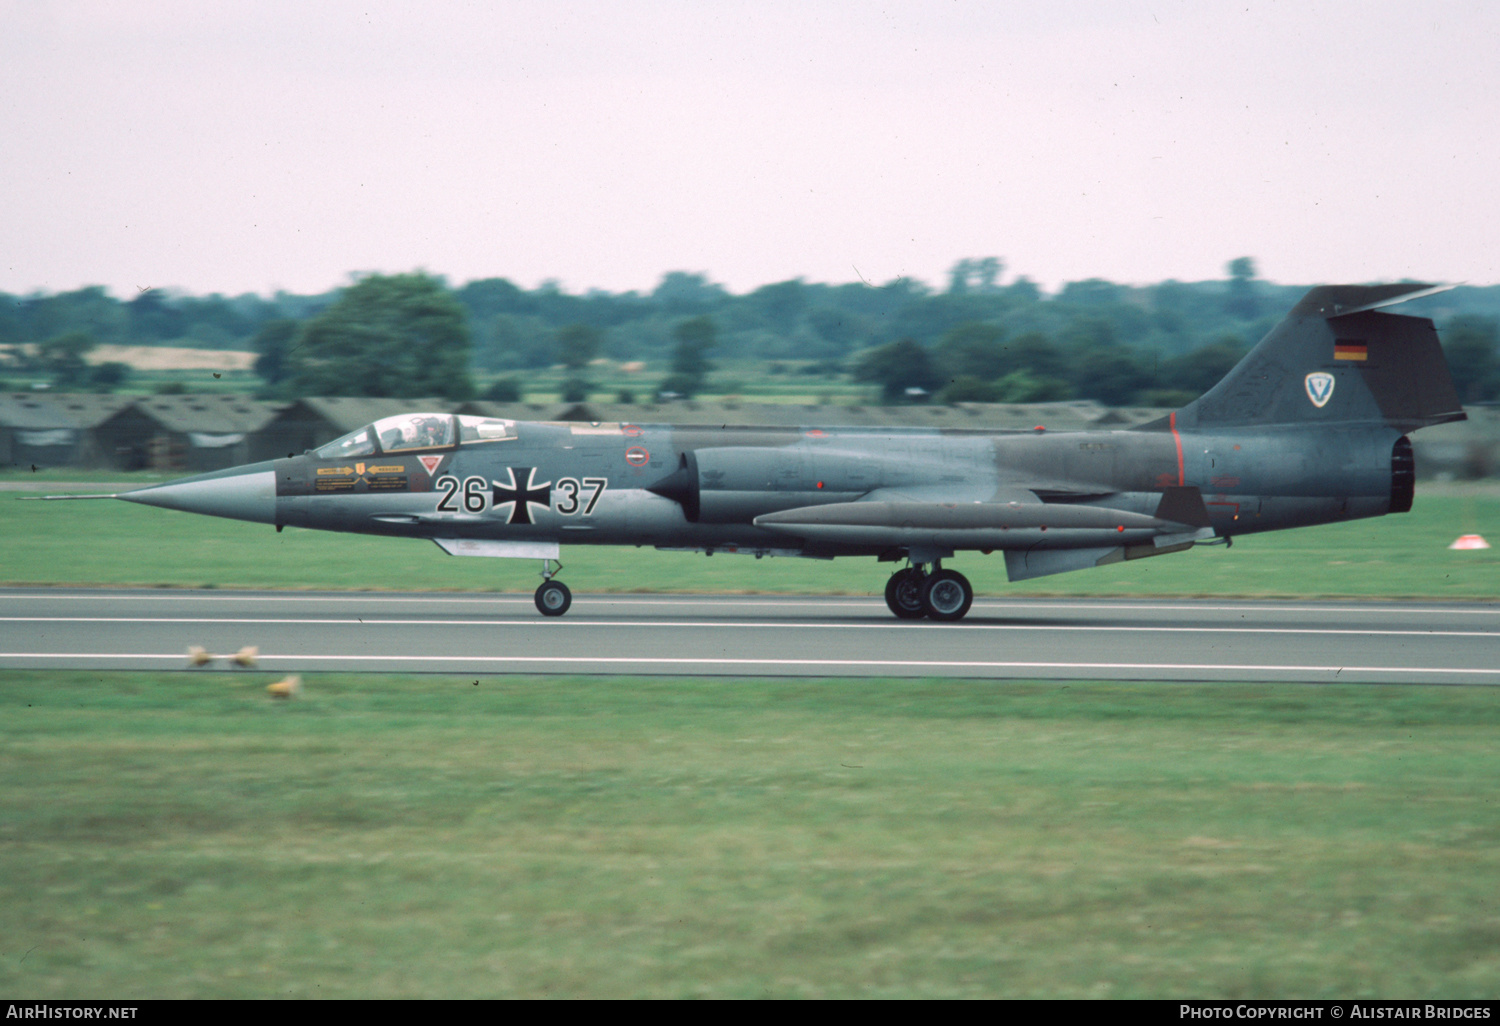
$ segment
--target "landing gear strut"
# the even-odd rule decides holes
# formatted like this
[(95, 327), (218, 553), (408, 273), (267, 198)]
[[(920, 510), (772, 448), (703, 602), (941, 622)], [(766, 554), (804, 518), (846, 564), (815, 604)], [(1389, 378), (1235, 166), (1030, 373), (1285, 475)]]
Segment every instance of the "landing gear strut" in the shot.
[(896, 572), (888, 581), (885, 592), (887, 605), (898, 618), (905, 619), (929, 618), (940, 621), (957, 621), (966, 615), (973, 603), (973, 588), (965, 576), (955, 571), (941, 569), (939, 561), (933, 561), (930, 574), (925, 565), (915, 565)]
[(545, 616), (562, 616), (570, 607), (572, 598), (570, 590), (561, 582), (553, 579), (553, 575), (562, 568), (560, 562), (555, 569), (551, 568), (551, 560), (544, 560), (542, 574), (544, 581), (536, 590), (534, 598), (537, 609)]

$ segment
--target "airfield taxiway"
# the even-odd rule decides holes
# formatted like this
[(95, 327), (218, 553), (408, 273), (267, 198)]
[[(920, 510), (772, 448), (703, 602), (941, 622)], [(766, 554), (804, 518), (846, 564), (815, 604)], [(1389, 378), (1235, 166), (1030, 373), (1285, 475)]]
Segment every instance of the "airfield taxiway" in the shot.
[(578, 595), (568, 616), (551, 620), (537, 614), (530, 595), (23, 589), (0, 590), (0, 669), (39, 668), (175, 670), (185, 668), (190, 645), (223, 655), (256, 645), (260, 669), (276, 671), (406, 671), (466, 674), (648, 674), (759, 676), (914, 676), (955, 678), (1500, 684), (1500, 604), (1423, 602), (1358, 602), (979, 598), (964, 622), (895, 621), (878, 598), (796, 596)]

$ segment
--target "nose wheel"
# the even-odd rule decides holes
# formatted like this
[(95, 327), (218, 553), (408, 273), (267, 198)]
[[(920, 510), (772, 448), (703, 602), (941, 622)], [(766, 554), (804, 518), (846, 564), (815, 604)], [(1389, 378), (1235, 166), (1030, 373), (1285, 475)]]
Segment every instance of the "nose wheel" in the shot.
[(572, 598), (570, 590), (560, 581), (548, 580), (537, 588), (534, 598), (537, 609), (545, 616), (561, 616), (570, 608)]
[(545, 616), (554, 617), (563, 615), (570, 607), (572, 599), (571, 592), (562, 582), (555, 580), (553, 575), (562, 569), (560, 561), (554, 569), (554, 560), (546, 559), (543, 563), (542, 574), (544, 581), (537, 589), (534, 596), (535, 606)]
[(905, 619), (929, 618), (939, 621), (956, 621), (963, 618), (971, 608), (973, 600), (973, 588), (965, 576), (955, 571), (936, 568), (929, 574), (922, 566), (913, 566), (897, 572), (889, 579), (885, 592), (887, 605), (898, 618)]

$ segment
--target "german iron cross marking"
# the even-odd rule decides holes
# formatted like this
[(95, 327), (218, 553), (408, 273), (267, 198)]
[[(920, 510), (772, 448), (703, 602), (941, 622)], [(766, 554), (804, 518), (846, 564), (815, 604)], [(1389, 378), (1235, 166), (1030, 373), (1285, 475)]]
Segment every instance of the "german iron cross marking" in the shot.
[[(533, 524), (529, 510), (531, 503), (550, 509), (551, 481), (533, 486), (535, 467), (518, 468), (506, 468), (511, 479), (507, 485), (492, 479), (492, 508), (496, 509), (510, 503), (512, 507), (506, 524)], [(525, 476), (525, 485), (518, 485), (522, 472)]]

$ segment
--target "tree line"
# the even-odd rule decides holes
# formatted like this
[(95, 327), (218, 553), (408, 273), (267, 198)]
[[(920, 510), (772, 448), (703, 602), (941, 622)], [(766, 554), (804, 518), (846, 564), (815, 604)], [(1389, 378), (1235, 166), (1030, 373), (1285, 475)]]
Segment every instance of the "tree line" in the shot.
[[(1228, 262), (1223, 280), (1126, 285), (1095, 278), (1069, 283), (1050, 295), (1023, 276), (1005, 282), (1003, 262), (987, 256), (956, 261), (941, 289), (907, 277), (880, 284), (823, 284), (794, 279), (735, 295), (702, 273), (669, 271), (649, 293), (567, 292), (553, 281), (528, 290), (500, 277), (453, 286), (427, 273), (364, 276), (346, 288), (315, 296), (185, 296), (148, 288), (122, 302), (100, 287), (45, 295), (0, 296), (0, 344), (8, 347), (9, 367), (47, 373), (58, 386), (109, 389), (124, 380), (122, 369), (90, 364), (84, 357), (99, 343), (253, 349), (265, 395), (288, 397), (306, 394), (471, 397), (488, 389), (493, 398), (509, 398), (529, 370), (563, 366), (565, 395), (587, 395), (589, 363), (600, 357), (670, 369), (659, 389), (682, 396), (712, 388), (713, 359), (758, 360), (825, 376), (845, 375), (876, 387), (885, 401), (1040, 401), (1084, 397), (1112, 405), (1177, 405), (1211, 387), (1306, 291), (1260, 280), (1249, 257)], [(1436, 319), (1465, 402), (1500, 400), (1500, 287), (1462, 287), (1403, 308)]]

